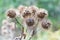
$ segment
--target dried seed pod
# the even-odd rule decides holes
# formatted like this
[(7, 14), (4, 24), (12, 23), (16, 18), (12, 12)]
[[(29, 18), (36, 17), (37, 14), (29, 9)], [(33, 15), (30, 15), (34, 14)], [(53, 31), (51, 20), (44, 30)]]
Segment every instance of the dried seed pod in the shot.
[(30, 18), (26, 20), (26, 24), (29, 26), (33, 26), (34, 24), (34, 19)]
[(42, 19), (46, 17), (47, 15), (48, 17), (48, 11), (42, 8), (40, 8), (38, 12), (37, 10), (37, 17)]
[(18, 9), (20, 13), (22, 13), (26, 7), (27, 6), (20, 5), (19, 7), (18, 5)]
[(1, 29), (1, 31), (2, 35), (6, 38), (13, 38), (14, 34), (13, 36), (14, 33), (11, 29), (10, 31), (10, 27), (9, 29), (7, 25), (3, 25)]
[(33, 11), (32, 12), (35, 16), (35, 14), (38, 9), (38, 7), (34, 6), (29, 6), (29, 9)]
[(23, 19), (24, 18), (27, 18), (32, 16), (32, 14), (31, 10), (29, 10), (28, 8), (24, 10), (22, 14)]
[(6, 26), (2, 26), (1, 29), (2, 36), (3, 35), (7, 34), (7, 32), (6, 28), (7, 30)]
[(7, 12), (7, 16), (11, 18), (15, 18), (16, 14), (15, 10), (13, 9), (9, 9)]
[(27, 12), (24, 12), (23, 17), (25, 18), (32, 15), (31, 14), (29, 11), (25, 11)]
[(42, 28), (47, 29), (49, 29), (51, 26), (51, 21), (47, 19), (45, 19), (41, 22)]
[(10, 30), (14, 31), (16, 27), (14, 22), (12, 22), (6, 25)]
[(26, 32), (31, 36), (35, 35), (35, 31), (37, 30), (35, 30), (37, 27), (37, 21), (34, 16), (31, 16), (31, 17), (24, 19), (24, 24), (23, 22), (24, 26), (24, 28), (25, 26), (27, 31)]
[(5, 25), (9, 24), (9, 21), (5, 19), (5, 20), (2, 21), (2, 24)]

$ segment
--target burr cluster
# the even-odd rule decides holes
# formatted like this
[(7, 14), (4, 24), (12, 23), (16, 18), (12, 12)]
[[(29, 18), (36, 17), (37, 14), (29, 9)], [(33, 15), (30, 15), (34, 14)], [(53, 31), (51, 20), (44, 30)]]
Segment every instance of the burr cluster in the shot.
[[(24, 40), (22, 39), (27, 40), (31, 39), (35, 34), (36, 36), (36, 34), (38, 30), (39, 27), (40, 30), (45, 29), (45, 30), (50, 28), (51, 26), (51, 22), (48, 18), (48, 11), (47, 10), (43, 8), (39, 8), (35, 6), (25, 6), (21, 5), (16, 8), (13, 8), (7, 9), (6, 13), (5, 11), (6, 15), (6, 19), (4, 21), (3, 19), (2, 25), (3, 25), (1, 29), (2, 34), (1, 32), (1, 34), (7, 38), (9, 39), (6, 40)], [(14, 33), (16, 33), (17, 24), (20, 24), (18, 25), (22, 28), (20, 28), (20, 32), (18, 36), (18, 37), (14, 35), (18, 35)], [(26, 38), (29, 37), (28, 39)], [(9, 37), (10, 38), (8, 38), (8, 37)]]

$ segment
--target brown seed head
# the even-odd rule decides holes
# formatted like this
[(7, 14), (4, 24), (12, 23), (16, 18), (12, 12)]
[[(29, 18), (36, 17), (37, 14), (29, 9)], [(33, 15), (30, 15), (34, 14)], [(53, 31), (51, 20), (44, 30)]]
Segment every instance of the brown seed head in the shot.
[(30, 6), (29, 9), (30, 7), (30, 11), (31, 9), (33, 14), (34, 12), (34, 16), (35, 14), (38, 9), (38, 7), (34, 6)]
[(23, 19), (24, 18), (27, 18), (32, 16), (32, 13), (28, 8), (24, 10), (22, 14)]
[(44, 29), (46, 29), (50, 28), (51, 24), (52, 23), (48, 20), (43, 20), (41, 24)]
[(30, 18), (26, 20), (27, 27), (28, 26), (33, 26), (35, 22), (34, 23), (34, 19)]
[(7, 16), (11, 17), (9, 18), (14, 18), (16, 16), (16, 12), (14, 10), (10, 10), (8, 11), (7, 12)]
[(43, 18), (47, 16), (48, 14), (47, 10), (43, 9), (39, 9), (41, 10), (37, 11), (37, 17), (42, 19)]

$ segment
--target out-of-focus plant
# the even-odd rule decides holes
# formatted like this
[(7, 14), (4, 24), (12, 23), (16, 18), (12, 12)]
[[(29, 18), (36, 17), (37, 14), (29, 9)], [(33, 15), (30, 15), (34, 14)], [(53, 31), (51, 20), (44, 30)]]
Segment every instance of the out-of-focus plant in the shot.
[[(45, 30), (47, 30), (51, 28), (51, 21), (50, 20), (48, 20), (48, 11), (46, 9), (43, 9), (43, 8), (39, 8), (35, 6), (29, 6), (29, 7), (21, 5), (18, 8), (11, 8), (9, 9), (5, 12), (6, 13), (6, 20), (3, 21), (3, 25), (1, 30), (3, 36), (6, 37), (7, 40), (13, 40), (14, 39), (14, 40), (30, 40), (36, 37), (38, 37), (38, 38), (36, 38), (35, 40), (39, 39), (39, 37), (37, 36), (41, 32)], [(16, 30), (18, 31), (17, 28), (18, 28), (18, 25), (17, 24), (19, 24), (19, 27), (20, 27), (20, 33), (18, 33), (16, 32)], [(19, 35), (21, 35), (19, 36)], [(13, 23), (12, 23), (13, 22)], [(15, 32), (16, 32), (16, 33)], [(17, 34), (16, 34), (17, 33)], [(18, 34), (18, 35), (17, 35)], [(17, 37), (18, 36), (18, 37)], [(15, 37), (16, 37), (16, 38)], [(15, 39), (14, 38), (15, 38)]]
[[(52, 31), (56, 31), (57, 30), (59, 31), (58, 29), (60, 29), (60, 25), (59, 24), (60, 24), (60, 12), (59, 9), (60, 9), (60, 0), (0, 0), (0, 27), (3, 25), (1, 24), (3, 19), (6, 19), (5, 14), (4, 14), (6, 10), (8, 10), (10, 7), (15, 7), (15, 8), (18, 7), (18, 5), (20, 5), (21, 4), (22, 5), (22, 4), (27, 6), (34, 5), (38, 6), (38, 7), (47, 9), (49, 11), (49, 17), (52, 20), (52, 23), (53, 23)], [(50, 33), (50, 32), (46, 32), (45, 31), (40, 33), (41, 33), (40, 35), (39, 38), (41, 38), (40, 40), (45, 40), (45, 39), (43, 39), (43, 37), (42, 36), (45, 35), (46, 37), (44, 37), (44, 38), (46, 38), (48, 33)], [(20, 24), (16, 23), (17, 25), (16, 26), (17, 26), (17, 29), (19, 31), (18, 34), (16, 33), (18, 35), (20, 31), (20, 28), (21, 27)], [(18, 16), (17, 19), (20, 19), (17, 21), (22, 22), (22, 19), (19, 18)], [(49, 38), (51, 40), (55, 39), (55, 38), (53, 38), (50, 36), (51, 38)], [(52, 33), (52, 36), (55, 32)], [(33, 39), (35, 39), (34, 37)], [(21, 21), (20, 21), (21, 20)], [(0, 28), (1, 29), (1, 28)], [(17, 32), (17, 31), (16, 31)], [(58, 32), (59, 33), (59, 32)], [(37, 37), (36, 37), (37, 38)]]

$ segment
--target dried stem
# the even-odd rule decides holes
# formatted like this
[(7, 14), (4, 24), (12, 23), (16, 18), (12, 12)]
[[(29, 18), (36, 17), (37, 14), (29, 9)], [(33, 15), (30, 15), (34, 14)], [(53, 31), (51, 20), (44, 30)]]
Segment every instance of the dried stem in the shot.
[(35, 29), (36, 31), (35, 26), (36, 28), (39, 22), (39, 19), (34, 27), (33, 33), (32, 34), (30, 38), (28, 39), (30, 40), (31, 40), (31, 39), (35, 34), (35, 32), (36, 34)]

